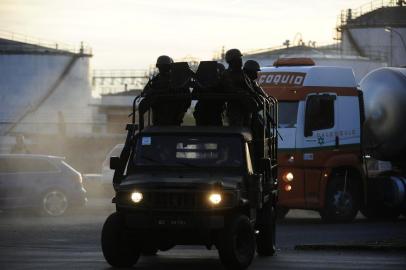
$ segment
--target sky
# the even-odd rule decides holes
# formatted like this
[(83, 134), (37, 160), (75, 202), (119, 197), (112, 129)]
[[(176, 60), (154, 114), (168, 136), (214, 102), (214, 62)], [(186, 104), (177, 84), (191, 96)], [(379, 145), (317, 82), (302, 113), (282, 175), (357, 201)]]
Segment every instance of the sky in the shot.
[(146, 69), (162, 54), (167, 54), (176, 59), (192, 56), (202, 60), (211, 59), (215, 53), (220, 51), (222, 46), (226, 48), (238, 48), (244, 51), (281, 46), (284, 41), (288, 39), (292, 42), (301, 36), (305, 42), (315, 41), (319, 44), (333, 43), (334, 31), (338, 16), (343, 9), (356, 8), (369, 0), (163, 0), (0, 0), (0, 36), (8, 37), (11, 32), (42, 40), (70, 44), (78, 47), (82, 41), (93, 49), (92, 69)]

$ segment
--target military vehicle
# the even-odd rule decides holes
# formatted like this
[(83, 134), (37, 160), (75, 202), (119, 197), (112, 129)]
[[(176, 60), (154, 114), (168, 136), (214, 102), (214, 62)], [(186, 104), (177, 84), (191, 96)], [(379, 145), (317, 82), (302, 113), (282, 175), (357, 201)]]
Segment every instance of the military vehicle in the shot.
[[(112, 202), (116, 204), (116, 212), (110, 215), (103, 226), (101, 243), (104, 256), (107, 262), (114, 267), (129, 267), (135, 264), (141, 254), (155, 254), (158, 250), (165, 251), (177, 245), (202, 245), (209, 249), (214, 246), (218, 249), (219, 257), (227, 269), (244, 269), (248, 267), (257, 253), (264, 256), (272, 256), (275, 251), (275, 207), (277, 199), (277, 102), (273, 97), (265, 98), (255, 97), (247, 92), (236, 91), (216, 92), (218, 83), (217, 65), (215, 61), (201, 62), (196, 74), (192, 72), (186, 63), (172, 63), (171, 84), (168, 89), (143, 97), (137, 97), (133, 106), (132, 123), (127, 125), (128, 133), (124, 148), (120, 156), (111, 158), (110, 165), (115, 171), (113, 183), (116, 192)], [(209, 100), (224, 101), (236, 100), (244, 104), (257, 106), (258, 110), (252, 113), (252, 122), (250, 126), (151, 126), (151, 107), (157, 100), (169, 102)], [(193, 90), (186, 93), (177, 89), (191, 86)]]

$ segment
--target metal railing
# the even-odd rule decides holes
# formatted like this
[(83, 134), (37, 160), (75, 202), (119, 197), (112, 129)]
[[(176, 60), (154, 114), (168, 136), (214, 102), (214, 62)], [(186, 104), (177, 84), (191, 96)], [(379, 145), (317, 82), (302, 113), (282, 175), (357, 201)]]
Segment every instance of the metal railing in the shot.
[(108, 70), (93, 70), (92, 77), (93, 94), (96, 96), (107, 94), (111, 94), (120, 92), (124, 92), (135, 89), (143, 89), (146, 84), (151, 76), (151, 70), (131, 69), (110, 69)]
[(350, 21), (358, 18), (366, 14), (381, 8), (388, 7), (393, 7), (406, 5), (406, 1), (392, 0), (375, 0), (365, 4), (358, 7), (359, 8), (342, 10), (338, 18), (337, 22), (338, 28)]
[(65, 52), (79, 54), (85, 54), (92, 55), (92, 49), (82, 43), (78, 46), (75, 46), (64, 43), (59, 42), (51, 41), (44, 39), (30, 36), (16, 33), (2, 30), (0, 30), (0, 39), (4, 39), (9, 41), (13, 41), (17, 44), (0, 44), (0, 50), (16, 50), (24, 52), (37, 52), (43, 49), (48, 49), (57, 51), (61, 52)]
[(146, 70), (136, 69), (112, 69), (106, 70), (102, 69), (104, 70), (93, 70), (93, 78), (130, 78), (128, 77), (135, 78), (148, 78), (150, 73)]

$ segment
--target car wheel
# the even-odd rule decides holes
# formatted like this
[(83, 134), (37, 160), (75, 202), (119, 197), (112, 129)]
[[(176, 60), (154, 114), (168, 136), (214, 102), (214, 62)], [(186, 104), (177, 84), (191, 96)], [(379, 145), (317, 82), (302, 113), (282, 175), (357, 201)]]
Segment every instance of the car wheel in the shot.
[(250, 221), (247, 217), (243, 215), (239, 215), (231, 221), (229, 225), (225, 229), (220, 237), (218, 245), (218, 250), (220, 259), (225, 267), (228, 269), (239, 270), (246, 269), (251, 263), (254, 257), (255, 253), (255, 236), (253, 228)]
[(344, 188), (345, 184), (344, 177), (345, 176), (337, 175), (332, 178), (328, 184), (326, 195), (326, 200), (324, 209), (320, 211), (320, 215), (325, 222), (349, 222), (353, 220), (357, 214), (360, 207), (360, 195), (359, 188), (357, 183), (348, 178), (347, 182), (347, 186), (348, 187)]
[(54, 189), (56, 190), (50, 190), (45, 193), (42, 197), (42, 213), (48, 216), (52, 216), (54, 217), (61, 216), (66, 213), (66, 212), (68, 208), (68, 199), (66, 195), (63, 191), (58, 190)]
[(276, 236), (276, 217), (275, 208), (268, 202), (263, 208), (259, 215), (259, 223), (257, 227), (259, 231), (257, 237), (257, 253), (262, 256), (271, 256), (275, 254), (276, 248), (275, 240)]
[(117, 212), (110, 215), (106, 220), (103, 226), (101, 240), (102, 250), (104, 257), (109, 264), (114, 267), (130, 267), (135, 264), (138, 260), (140, 255), (140, 250), (136, 247), (132, 246), (130, 241), (124, 233), (124, 221), (121, 215)]

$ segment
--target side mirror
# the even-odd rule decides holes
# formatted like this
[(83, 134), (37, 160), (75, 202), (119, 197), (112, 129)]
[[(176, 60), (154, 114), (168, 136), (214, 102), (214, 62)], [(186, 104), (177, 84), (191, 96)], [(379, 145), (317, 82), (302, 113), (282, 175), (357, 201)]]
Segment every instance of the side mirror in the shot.
[(115, 170), (118, 168), (119, 168), (120, 164), (120, 158), (118, 157), (114, 157), (116, 156), (110, 158), (110, 169)]

